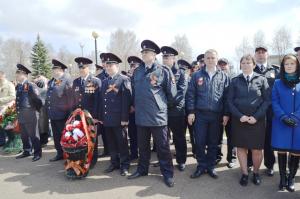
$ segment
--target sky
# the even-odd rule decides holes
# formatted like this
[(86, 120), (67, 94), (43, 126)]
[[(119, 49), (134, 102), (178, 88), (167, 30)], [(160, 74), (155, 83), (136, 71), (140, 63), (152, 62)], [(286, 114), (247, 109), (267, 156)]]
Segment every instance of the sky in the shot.
[(294, 0), (174, 0), (170, 1), (164, 0), (51, 0), (11, 0), (7, 1), (1, 0), (0, 5), (0, 36), (4, 39), (13, 37), (34, 43), (38, 32), (45, 42), (51, 44), (55, 51), (64, 46), (73, 53), (81, 55), (80, 43), (84, 44), (84, 53), (90, 53), (94, 48), (94, 42), (91, 32), (96, 31), (100, 36), (98, 40), (99, 51), (106, 51), (110, 33), (120, 28), (134, 31), (140, 41), (147, 39), (155, 41), (159, 46), (170, 45), (174, 40), (174, 36), (180, 34), (186, 34), (193, 49), (194, 57), (208, 49), (213, 48), (217, 50), (222, 57), (233, 58), (235, 54), (235, 47), (241, 43), (243, 37), (247, 37), (251, 40), (255, 32), (260, 30), (265, 33), (267, 42), (271, 42), (275, 30), (284, 25), (292, 32), (293, 45), (297, 45), (296, 41), (300, 39), (300, 0)]

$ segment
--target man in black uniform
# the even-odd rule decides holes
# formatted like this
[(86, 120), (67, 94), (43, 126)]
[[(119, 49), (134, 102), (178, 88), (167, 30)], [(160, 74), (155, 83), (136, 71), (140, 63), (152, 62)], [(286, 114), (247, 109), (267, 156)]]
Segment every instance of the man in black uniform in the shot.
[(179, 53), (174, 48), (167, 46), (162, 46), (161, 50), (163, 58), (163, 64), (171, 69), (175, 78), (176, 85), (177, 89), (177, 93), (174, 102), (168, 104), (168, 128), (172, 131), (173, 135), (174, 145), (175, 143), (176, 157), (177, 167), (180, 171), (184, 171), (187, 154), (186, 134), (185, 127), (185, 96), (188, 82), (185, 73), (185, 68), (179, 67), (176, 63), (176, 57)]
[(53, 77), (48, 83), (48, 87), (46, 99), (45, 106), (47, 106), (48, 115), (51, 122), (52, 131), (54, 140), (55, 148), (57, 152), (56, 156), (51, 159), (50, 158), (50, 162), (58, 161), (63, 159), (63, 152), (62, 148), (60, 144), (61, 134), (65, 126), (65, 123), (68, 117), (72, 110), (72, 104), (73, 100), (71, 96), (72, 96), (72, 82), (70, 77), (64, 72), (67, 66), (57, 60), (53, 59), (52, 62), (53, 65), (52, 70)]
[[(137, 133), (137, 127), (135, 121), (135, 111), (132, 105), (131, 107), (129, 117), (128, 131), (130, 142), (130, 159), (133, 160), (137, 159), (138, 157), (138, 152)], [(127, 58), (127, 60), (130, 65), (130, 69), (128, 73), (128, 76), (132, 77), (133, 74), (135, 69), (142, 63), (142, 61), (139, 57), (133, 56), (131, 56)]]
[[(72, 90), (73, 94), (73, 105), (72, 110), (76, 110), (74, 109), (79, 108), (86, 110), (91, 114), (94, 119), (98, 119), (98, 112), (97, 114), (99, 102), (99, 98), (101, 87), (101, 80), (97, 78), (90, 74), (89, 69), (89, 65), (92, 64), (92, 60), (89, 59), (84, 57), (78, 57), (74, 59), (76, 60), (75, 61), (78, 65), (79, 69), (80, 77), (76, 78), (73, 82)], [(98, 136), (96, 136), (95, 146), (93, 155), (93, 159), (91, 164), (91, 168), (93, 168), (97, 162), (98, 154)]]
[(132, 85), (133, 89), (135, 111), (136, 117), (136, 122), (138, 133), (138, 138), (139, 158), (138, 167), (135, 173), (128, 177), (128, 179), (132, 179), (148, 175), (148, 171), (151, 157), (150, 144), (151, 133), (152, 134), (157, 150), (160, 168), (166, 185), (170, 187), (174, 186), (172, 155), (171, 154), (168, 136), (168, 127), (167, 129), (168, 121), (168, 103), (175, 101), (176, 89), (175, 79), (170, 68), (160, 65), (156, 62), (156, 55), (160, 53), (160, 48), (153, 42), (149, 40), (145, 40), (141, 43), (143, 64), (136, 68), (134, 72)]
[(102, 122), (106, 132), (109, 150), (110, 151), (111, 163), (109, 167), (104, 172), (109, 173), (120, 168), (120, 176), (127, 176), (130, 163), (127, 134), (127, 129), (129, 118), (129, 111), (131, 103), (131, 89), (130, 78), (119, 73), (119, 63), (122, 62), (119, 57), (111, 53), (106, 53), (105, 59), (107, 71), (110, 76), (103, 81), (103, 87), (101, 93), (101, 98), (99, 120)]
[[(109, 151), (107, 141), (105, 130), (103, 126), (103, 124), (98, 124), (97, 130), (97, 134), (99, 135), (101, 134), (103, 145), (104, 150), (102, 154), (99, 154), (99, 157), (104, 157), (108, 155), (109, 153)], [(100, 79), (102, 83), (109, 75), (106, 71), (106, 67), (105, 58), (106, 53), (102, 53), (101, 52), (100, 57), (102, 64), (102, 72), (97, 75), (96, 77)]]
[[(270, 89), (272, 89), (273, 86), (276, 78), (278, 78), (279, 74), (279, 69), (277, 66), (269, 64), (268, 61), (268, 51), (267, 47), (263, 46), (257, 46), (255, 50), (256, 68), (255, 66), (254, 72), (255, 72), (264, 76), (267, 78)], [(271, 146), (272, 121), (273, 113), (271, 104), (267, 111), (266, 133), (264, 152), (264, 164), (267, 168), (266, 173), (269, 176), (273, 176), (274, 172), (273, 168), (275, 163), (275, 156)], [(270, 94), (270, 101), (271, 99), (271, 92)]]
[(42, 151), (39, 138), (38, 128), (38, 124), (37, 111), (39, 111), (42, 106), (42, 102), (39, 95), (36, 85), (28, 81), (28, 74), (32, 72), (23, 65), (19, 64), (17, 65), (16, 78), (18, 84), (16, 87), (16, 108), (18, 121), (20, 125), (21, 131), (21, 137), (23, 145), (23, 153), (17, 156), (16, 159), (24, 158), (30, 156), (31, 150), (33, 147), (34, 151), (34, 156), (31, 160), (34, 162), (40, 159), (42, 155)]

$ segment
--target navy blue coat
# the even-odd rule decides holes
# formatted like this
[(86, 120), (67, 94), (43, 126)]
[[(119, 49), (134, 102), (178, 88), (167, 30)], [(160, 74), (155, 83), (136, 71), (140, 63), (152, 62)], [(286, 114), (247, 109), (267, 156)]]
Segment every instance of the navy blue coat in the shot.
[(72, 89), (73, 97), (73, 104), (72, 109), (74, 110), (77, 108), (85, 109), (86, 110), (91, 114), (93, 118), (97, 118), (98, 114), (97, 112), (100, 101), (99, 97), (101, 88), (101, 80), (91, 75), (90, 74), (84, 82), (83, 86), (81, 82), (81, 77), (77, 78), (73, 81)]
[(104, 69), (103, 71), (96, 76), (98, 78), (103, 82), (108, 76), (109, 78), (109, 76)]
[(230, 80), (226, 73), (220, 70), (217, 70), (211, 81), (205, 67), (192, 75), (188, 88), (186, 96), (186, 104), (188, 113), (193, 113), (197, 110), (205, 111), (209, 111), (217, 113), (222, 113), (229, 116), (229, 112), (226, 100)]
[(64, 74), (59, 80), (51, 79), (48, 83), (48, 87), (45, 105), (46, 105), (48, 113), (49, 119), (54, 120), (62, 120), (67, 118), (71, 112), (72, 110), (73, 99), (72, 98), (72, 81), (70, 77), (66, 74)]
[(104, 126), (108, 127), (112, 127), (121, 126), (121, 122), (129, 122), (129, 111), (131, 103), (131, 98), (132, 96), (130, 78), (121, 74), (116, 74), (113, 78), (109, 77), (104, 80), (101, 91), (101, 95), (100, 99), (101, 99), (99, 110), (99, 120), (102, 121)]
[(169, 103), (168, 112), (168, 116), (184, 116), (185, 114), (185, 97), (187, 89), (188, 83), (188, 78), (185, 72), (185, 69), (177, 66), (178, 65), (174, 65), (171, 69), (175, 78), (176, 85), (177, 89), (177, 93), (175, 99), (173, 103)]
[(140, 66), (135, 69), (133, 76), (132, 84), (134, 96), (134, 103), (135, 111), (136, 125), (141, 126), (146, 126), (150, 127), (157, 126), (166, 126), (168, 122), (168, 103), (173, 103), (175, 99), (177, 91), (175, 82), (175, 78), (172, 73), (171, 69), (165, 66), (159, 65), (158, 63), (154, 63), (150, 69), (146, 69), (145, 65), (143, 62)]
[[(300, 83), (297, 84), (295, 88), (289, 88), (279, 79), (275, 81), (272, 92), (272, 105), (274, 114), (272, 128), (272, 140), (271, 144), (273, 148), (278, 149), (290, 151), (300, 151)], [(295, 127), (290, 127), (284, 124), (281, 120), (284, 116), (292, 117), (296, 120), (298, 125)]]
[(23, 84), (18, 84), (16, 87), (16, 109), (19, 123), (27, 123), (36, 122), (36, 111), (39, 111), (42, 106), (42, 101), (39, 95), (36, 85), (26, 80)]

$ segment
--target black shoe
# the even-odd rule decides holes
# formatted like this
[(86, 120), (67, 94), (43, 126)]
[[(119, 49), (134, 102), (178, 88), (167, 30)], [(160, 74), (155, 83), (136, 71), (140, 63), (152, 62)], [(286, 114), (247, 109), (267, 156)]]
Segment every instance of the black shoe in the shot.
[(37, 161), (41, 159), (41, 155), (34, 155), (33, 159), (32, 157), (32, 162), (33, 162)]
[(260, 185), (261, 183), (261, 179), (259, 174), (253, 173), (253, 179), (252, 180), (255, 185)]
[(268, 168), (265, 172), (267, 176), (271, 177), (274, 176), (274, 171), (271, 167), (271, 169)]
[(30, 153), (28, 152), (23, 152), (23, 153), (17, 156), (16, 155), (16, 159), (20, 159), (30, 156)]
[(181, 163), (177, 165), (178, 170), (180, 171), (184, 171), (186, 166), (184, 163)]
[(241, 186), (247, 186), (248, 182), (248, 175), (243, 174), (241, 178), (239, 183), (240, 183)]
[(205, 173), (205, 171), (206, 170), (198, 169), (189, 177), (193, 179), (194, 179), (199, 177)]
[(217, 158), (215, 163), (216, 165), (220, 163), (222, 159), (221, 158)]
[(118, 167), (117, 167), (111, 164), (104, 172), (107, 173), (113, 172), (115, 170), (120, 168)]
[(169, 187), (174, 187), (175, 182), (174, 184), (174, 178), (164, 178), (164, 183)]
[(144, 176), (148, 175), (146, 174), (142, 174), (137, 171), (135, 172), (126, 178), (129, 179), (134, 179)]
[(209, 175), (210, 176), (215, 179), (219, 178), (218, 177), (218, 175), (215, 169), (211, 169), (207, 170), (207, 172)]
[(155, 162), (154, 164), (153, 162), (153, 167), (159, 167), (160, 165), (160, 163), (159, 162)]
[(63, 159), (63, 156), (61, 155), (56, 155), (56, 156), (50, 159), (49, 161), (52, 162), (58, 161)]
[(120, 171), (120, 175), (123, 176), (127, 176), (128, 174), (128, 169), (121, 169)]
[(248, 173), (252, 172), (252, 166), (248, 166), (247, 169)]

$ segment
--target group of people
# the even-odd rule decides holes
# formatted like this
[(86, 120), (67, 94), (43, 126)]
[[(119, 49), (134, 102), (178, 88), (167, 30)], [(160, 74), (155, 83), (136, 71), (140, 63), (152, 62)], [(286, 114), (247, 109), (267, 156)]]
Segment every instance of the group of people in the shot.
[[(63, 159), (63, 151), (59, 141), (67, 119), (71, 112), (78, 108), (89, 111), (97, 125), (98, 134), (102, 136), (104, 147), (104, 155), (109, 154), (111, 159), (109, 167), (104, 171), (108, 173), (118, 169), (121, 175), (133, 179), (148, 175), (151, 153), (151, 136), (155, 147), (162, 176), (165, 184), (170, 187), (174, 187), (174, 169), (169, 140), (172, 134), (175, 150), (178, 171), (184, 171), (187, 158), (187, 149), (186, 130), (189, 129), (192, 151), (198, 163), (195, 171), (190, 177), (194, 179), (206, 173), (214, 179), (219, 178), (214, 166), (222, 159), (222, 138), (225, 130), (227, 138), (227, 159), (229, 168), (234, 167), (236, 155), (241, 168), (240, 185), (247, 186), (249, 173), (253, 172), (252, 182), (256, 185), (261, 184), (260, 169), (263, 158), (268, 177), (274, 175), (275, 156), (273, 151), (278, 151), (278, 160), (280, 179), (279, 190), (294, 191), (295, 176), (299, 166), (300, 138), (300, 72), (299, 57), (292, 54), (285, 55), (279, 67), (268, 63), (268, 49), (264, 46), (257, 46), (253, 55), (244, 55), (240, 60), (240, 74), (232, 73), (227, 59), (219, 57), (216, 50), (211, 49), (198, 56), (196, 61), (189, 63), (183, 59), (177, 60), (178, 51), (170, 46), (160, 47), (151, 40), (144, 40), (141, 44), (141, 59), (137, 56), (130, 56), (127, 60), (131, 69), (126, 73), (120, 71), (121, 58), (112, 53), (100, 53), (101, 65), (96, 65), (97, 75), (92, 75), (89, 70), (92, 60), (82, 57), (75, 58), (81, 76), (72, 81), (66, 70), (67, 66), (56, 59), (52, 60), (52, 78), (48, 83), (41, 80), (30, 82), (27, 75), (32, 72), (22, 64), (17, 64), (16, 79), (16, 97), (12, 93), (10, 98), (2, 94), (8, 88), (0, 76), (0, 107), (9, 101), (15, 99), (23, 146), (23, 152), (15, 158), (19, 159), (30, 156), (33, 149), (33, 161), (39, 160), (42, 155), (40, 135), (49, 130), (39, 124), (48, 123), (38, 117), (42, 115), (50, 121), (56, 153), (50, 161), (57, 161)], [(130, 160), (139, 159), (136, 171), (129, 175)], [(92, 168), (96, 164), (99, 154), (96, 146), (93, 156)], [(162, 53), (162, 65), (157, 60), (157, 56)], [(39, 88), (45, 88), (43, 98)], [(300, 46), (294, 49), (300, 55)]]

